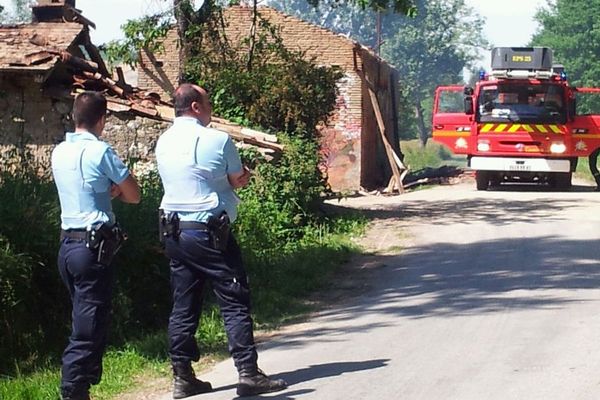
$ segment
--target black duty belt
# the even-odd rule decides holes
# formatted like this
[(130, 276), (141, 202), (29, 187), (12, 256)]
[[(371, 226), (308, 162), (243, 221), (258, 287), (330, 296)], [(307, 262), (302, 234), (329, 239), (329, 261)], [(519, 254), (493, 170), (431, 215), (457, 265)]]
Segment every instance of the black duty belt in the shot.
[(60, 239), (62, 240), (66, 238), (82, 240), (85, 240), (87, 237), (87, 230), (83, 229), (74, 229), (70, 230), (61, 230)]
[(179, 230), (196, 230), (209, 231), (209, 228), (207, 224), (198, 222), (188, 221), (179, 221), (178, 226), (179, 224)]

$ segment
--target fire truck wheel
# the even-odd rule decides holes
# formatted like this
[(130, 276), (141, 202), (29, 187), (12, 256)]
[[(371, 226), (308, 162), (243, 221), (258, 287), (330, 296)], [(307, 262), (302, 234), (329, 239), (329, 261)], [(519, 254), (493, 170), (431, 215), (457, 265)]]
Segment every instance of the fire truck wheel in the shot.
[(476, 186), (477, 190), (481, 191), (483, 190), (487, 190), (489, 185), (489, 178), (488, 173), (481, 171), (477, 171), (476, 174)]

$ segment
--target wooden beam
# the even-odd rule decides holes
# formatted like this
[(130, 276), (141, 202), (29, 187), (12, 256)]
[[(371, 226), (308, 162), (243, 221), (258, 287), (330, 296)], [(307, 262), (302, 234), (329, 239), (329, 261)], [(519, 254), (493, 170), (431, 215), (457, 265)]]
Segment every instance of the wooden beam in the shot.
[(393, 176), (387, 189), (393, 191), (395, 186), (397, 185), (399, 192), (403, 194), (404, 190), (402, 183), (402, 176), (399, 169), (406, 169), (394, 151), (385, 133), (385, 125), (378, 102), (376, 94), (371, 86), (367, 85), (372, 105), (376, 118), (379, 129), (380, 135), (382, 139), (389, 163), (392, 170)]

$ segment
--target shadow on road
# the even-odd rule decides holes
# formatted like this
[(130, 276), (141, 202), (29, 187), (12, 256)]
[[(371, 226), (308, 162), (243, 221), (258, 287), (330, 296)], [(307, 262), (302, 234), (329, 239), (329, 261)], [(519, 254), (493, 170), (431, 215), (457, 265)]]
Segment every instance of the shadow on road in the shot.
[[(362, 314), (381, 313), (412, 318), (482, 314), (517, 309), (550, 309), (564, 306), (569, 303), (582, 301), (578, 294), (579, 290), (600, 288), (600, 248), (596, 240), (567, 240), (563, 238), (549, 236), (532, 238), (520, 238), (486, 241), (467, 244), (440, 243), (427, 247), (412, 247), (400, 256), (375, 256), (386, 267), (377, 277), (372, 289), (367, 295), (369, 300), (323, 313), (337, 320), (354, 319)], [(569, 289), (568, 293), (557, 293), (556, 289)], [(528, 249), (525, 253), (518, 249)]]
[[(385, 367), (390, 360), (388, 359), (374, 359), (376, 360), (358, 361), (336, 362), (314, 365), (293, 371), (286, 372), (271, 376), (274, 378), (283, 379), (288, 383), (290, 387), (296, 384), (311, 381), (317, 379), (328, 378), (338, 376), (349, 373), (368, 370)], [(290, 400), (295, 399), (295, 396), (300, 396), (309, 393), (314, 392), (314, 389), (303, 389), (294, 391), (286, 391), (282, 393), (275, 393), (245, 398), (264, 398), (282, 400)], [(233, 386), (214, 389), (215, 391), (230, 390)]]
[[(554, 199), (550, 201), (546, 193), (544, 197), (524, 200), (513, 200), (497, 198), (474, 193), (473, 198), (448, 201), (430, 202), (425, 206), (423, 200), (402, 200), (392, 205), (379, 204), (376, 209), (360, 210), (360, 214), (369, 219), (378, 219), (425, 220), (434, 224), (446, 225), (471, 223), (481, 221), (495, 225), (504, 225), (522, 222), (535, 222), (542, 218), (548, 221), (557, 221), (564, 220), (561, 211), (582, 206), (578, 204), (578, 199), (574, 193), (572, 199)], [(326, 208), (327, 212), (336, 213), (357, 213), (356, 209), (327, 203)]]
[[(595, 300), (583, 291), (600, 289), (600, 248), (596, 240), (567, 240), (563, 237), (547, 236), (531, 238), (515, 238), (476, 242), (467, 244), (437, 243), (433, 246), (415, 246), (406, 250), (400, 255), (374, 255), (370, 257), (379, 264), (376, 273), (362, 271), (364, 281), (370, 280), (367, 293), (360, 293), (320, 313), (320, 318), (341, 322), (334, 329), (326, 322), (315, 328), (286, 333), (285, 339), (271, 341), (265, 348), (301, 347), (309, 343), (327, 343), (348, 341), (348, 333), (368, 334), (374, 329), (384, 326), (399, 326), (410, 320), (438, 317), (447, 318), (461, 316), (524, 311), (533, 309), (542, 310), (560, 309), (570, 304)], [(376, 314), (390, 316), (383, 322), (373, 323), (371, 317)], [(518, 249), (527, 249), (524, 253)]]
[[(566, 210), (570, 212), (579, 207), (589, 213), (590, 201), (583, 201), (574, 193), (562, 194), (563, 198), (555, 198), (547, 193), (538, 196), (529, 194), (521, 200), (500, 198), (497, 194), (473, 192), (473, 197), (446, 201), (435, 201), (400, 197), (397, 202), (366, 204), (378, 209), (357, 211), (372, 220), (379, 220), (380, 236), (399, 227), (425, 222), (431, 229), (426, 232), (435, 236), (434, 245), (414, 245), (398, 253), (399, 248), (391, 253), (371, 254), (366, 262), (376, 265), (376, 269), (360, 267), (344, 273), (353, 275), (356, 285), (344, 291), (349, 297), (319, 314), (333, 321), (346, 321), (341, 328), (332, 329), (326, 324), (297, 332), (287, 333), (284, 341), (271, 341), (266, 347), (301, 347), (310, 342), (333, 343), (347, 340), (347, 333), (367, 333), (376, 328), (403, 323), (401, 318), (418, 319), (437, 317), (448, 317), (533, 309), (558, 309), (574, 302), (587, 301), (581, 298), (581, 290), (600, 288), (600, 247), (592, 225), (589, 240), (570, 240), (564, 237), (551, 235), (527, 237), (526, 230), (522, 225), (514, 237), (453, 244), (452, 230), (443, 229), (451, 237), (435, 237), (441, 233), (434, 226), (464, 225), (458, 232), (465, 232), (464, 224), (473, 224), (474, 229), (480, 228), (477, 222), (497, 226), (506, 226), (517, 223), (534, 225), (540, 221), (563, 224), (568, 229)], [(361, 321), (360, 317), (374, 314), (389, 315), (383, 322)], [(356, 213), (357, 209), (329, 204), (330, 211)]]
[(344, 362), (335, 362), (309, 366), (298, 370), (281, 373), (274, 376), (277, 378), (283, 379), (291, 385), (312, 380), (337, 376), (348, 373), (373, 369), (378, 368), (385, 367), (390, 360), (388, 359), (375, 359), (375, 360)]
[(566, 189), (558, 189), (552, 188), (546, 185), (536, 184), (508, 183), (500, 185), (496, 186), (492, 186), (487, 190), (491, 191), (512, 192), (538, 192), (542, 193), (563, 192), (594, 192), (596, 187), (592, 186), (574, 185), (570, 188)]

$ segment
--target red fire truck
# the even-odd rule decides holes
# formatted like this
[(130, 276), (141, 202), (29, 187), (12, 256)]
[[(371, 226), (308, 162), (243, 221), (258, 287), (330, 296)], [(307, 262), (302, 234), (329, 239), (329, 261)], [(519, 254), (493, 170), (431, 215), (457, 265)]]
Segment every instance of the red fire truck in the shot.
[(600, 95), (600, 88), (576, 88), (569, 85), (565, 71), (560, 65), (553, 65), (551, 48), (531, 48), (496, 48), (492, 50), (492, 71), (489, 75), (482, 72), (474, 88), (459, 86), (443, 86), (436, 89), (433, 113), (433, 139), (449, 148), (454, 154), (467, 154), (469, 167), (476, 171), (476, 185), (478, 190), (485, 190), (491, 185), (518, 181), (546, 183), (556, 188), (568, 188), (579, 157), (586, 157), (600, 146), (600, 114), (584, 114), (577, 105), (580, 95)]

